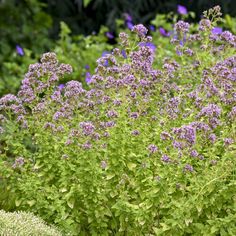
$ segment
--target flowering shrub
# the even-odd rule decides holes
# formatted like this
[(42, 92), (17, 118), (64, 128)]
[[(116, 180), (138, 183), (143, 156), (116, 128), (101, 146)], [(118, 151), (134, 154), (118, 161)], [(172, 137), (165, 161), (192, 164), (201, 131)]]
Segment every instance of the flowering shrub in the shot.
[(24, 212), (17, 212), (11, 213), (0, 210), (0, 234), (6, 236), (18, 235), (21, 236), (26, 236), (30, 235), (35, 236), (41, 235), (50, 236), (60, 236), (62, 235), (56, 228), (51, 226), (47, 226), (42, 220), (34, 216), (33, 214)]
[(87, 81), (89, 89), (85, 90), (80, 82), (72, 80), (62, 86), (58, 86), (64, 75), (72, 72), (72, 68), (65, 64), (59, 64), (55, 53), (47, 53), (42, 56), (40, 63), (30, 65), (17, 96), (9, 94), (0, 99), (1, 119), (1, 152), (0, 156), (1, 182), (7, 186), (6, 191), (14, 202), (16, 209), (30, 210), (74, 235), (188, 235), (236, 235), (235, 218), (235, 114), (236, 98), (235, 94), (236, 62), (235, 52), (236, 37), (228, 31), (213, 35), (212, 30), (220, 16), (219, 6), (204, 13), (205, 18), (200, 22), (198, 32), (189, 34), (190, 25), (184, 21), (176, 22), (174, 36), (171, 40), (174, 58), (166, 57), (156, 63), (155, 50), (150, 45), (152, 39), (143, 25), (135, 25), (132, 29), (133, 35), (120, 33), (120, 47), (98, 59), (95, 73)]

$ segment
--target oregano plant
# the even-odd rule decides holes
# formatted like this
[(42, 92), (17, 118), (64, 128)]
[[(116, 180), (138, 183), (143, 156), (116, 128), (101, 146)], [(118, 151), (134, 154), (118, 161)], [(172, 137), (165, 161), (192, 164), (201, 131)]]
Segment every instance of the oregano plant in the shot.
[(235, 95), (236, 61), (235, 52), (236, 36), (226, 30), (220, 34), (213, 34), (212, 30), (221, 14), (218, 6), (205, 13), (199, 25), (199, 30), (191, 35), (189, 31), (191, 25), (181, 20), (175, 24), (173, 37), (171, 42), (175, 58), (165, 57), (161, 63), (155, 61), (158, 50), (151, 44), (152, 39), (143, 25), (134, 25), (131, 34), (120, 33), (120, 46), (97, 60), (97, 68), (87, 83), (89, 89), (84, 89), (80, 82), (71, 80), (64, 85), (60, 83), (64, 75), (72, 73), (71, 65), (59, 63), (55, 53), (50, 52), (43, 55), (40, 62), (30, 65), (17, 96), (8, 94), (0, 99), (1, 119), (1, 130), (0, 179), (9, 197), (1, 201), (17, 210), (28, 210), (38, 215), (48, 222), (55, 224), (66, 232), (75, 235), (235, 235), (235, 199), (235, 127), (236, 99)]

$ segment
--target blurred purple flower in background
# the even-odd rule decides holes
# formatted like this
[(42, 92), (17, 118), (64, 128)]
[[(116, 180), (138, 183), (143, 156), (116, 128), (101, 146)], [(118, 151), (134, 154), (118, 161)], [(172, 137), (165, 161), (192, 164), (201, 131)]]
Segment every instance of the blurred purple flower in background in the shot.
[(90, 72), (86, 72), (85, 80), (88, 85), (91, 81), (91, 76)]
[(90, 68), (88, 64), (86, 64), (85, 67), (86, 70), (89, 70)]
[(170, 33), (166, 31), (163, 27), (160, 27), (159, 30), (160, 34), (165, 37), (169, 37), (170, 35)]
[(181, 5), (177, 5), (177, 12), (181, 15), (186, 15), (188, 12), (186, 7)]
[(114, 35), (110, 32), (106, 32), (106, 37), (109, 39), (113, 39), (114, 37)]
[(127, 28), (131, 30), (133, 28), (134, 24), (133, 23), (128, 21), (127, 23), (126, 21), (126, 26), (129, 27)]
[(24, 56), (24, 51), (22, 47), (18, 45), (16, 45), (16, 50), (18, 55), (23, 56)]
[(132, 29), (134, 25), (132, 20), (132, 16), (130, 14), (126, 13), (122, 14), (124, 15), (125, 23), (125, 24), (127, 27), (127, 28), (131, 30)]
[(63, 84), (59, 84), (58, 89), (61, 90), (66, 86)]
[(122, 14), (124, 15), (125, 21), (129, 21), (132, 22), (132, 16), (130, 14), (126, 13)]
[(151, 31), (155, 31), (156, 30), (155, 26), (151, 25), (149, 25), (150, 32)]
[(221, 27), (214, 27), (211, 32), (213, 33), (211, 34), (221, 34), (223, 31)]

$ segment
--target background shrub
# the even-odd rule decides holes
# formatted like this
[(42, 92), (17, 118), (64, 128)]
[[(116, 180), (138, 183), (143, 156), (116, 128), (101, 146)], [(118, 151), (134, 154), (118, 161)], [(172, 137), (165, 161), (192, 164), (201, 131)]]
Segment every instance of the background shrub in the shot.
[(59, 230), (52, 226), (48, 226), (45, 222), (31, 213), (23, 212), (6, 212), (2, 210), (0, 210), (0, 235), (9, 236), (15, 235), (24, 236), (30, 236), (28, 235), (35, 236), (41, 235), (50, 236), (62, 236), (62, 234)]

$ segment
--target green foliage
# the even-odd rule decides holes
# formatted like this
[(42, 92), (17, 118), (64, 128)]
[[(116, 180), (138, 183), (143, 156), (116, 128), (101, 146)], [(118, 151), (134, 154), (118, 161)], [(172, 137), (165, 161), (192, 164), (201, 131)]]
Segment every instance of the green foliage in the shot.
[(9, 236), (15, 235), (24, 236), (30, 236), (28, 235), (35, 236), (43, 235), (48, 236), (62, 236), (62, 234), (59, 230), (52, 226), (48, 226), (45, 222), (31, 213), (23, 212), (6, 212), (2, 210), (0, 210), (0, 235)]

